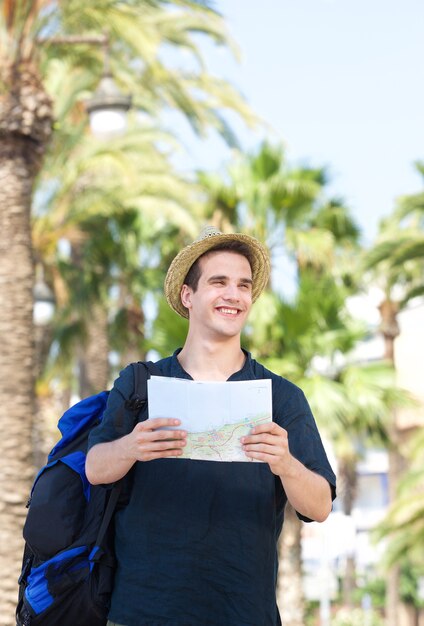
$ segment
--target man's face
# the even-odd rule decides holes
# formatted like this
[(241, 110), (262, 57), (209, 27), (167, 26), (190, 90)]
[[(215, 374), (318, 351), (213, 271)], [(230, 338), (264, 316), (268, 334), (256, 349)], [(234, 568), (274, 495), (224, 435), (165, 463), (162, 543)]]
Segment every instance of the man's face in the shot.
[(196, 291), (184, 284), (180, 295), (183, 303), (189, 311), (190, 329), (199, 330), (206, 335), (216, 338), (231, 337), (240, 334), (251, 307), (252, 301), (252, 274), (249, 262), (245, 257), (235, 252), (223, 251), (217, 251), (206, 255), (199, 260), (201, 273)]

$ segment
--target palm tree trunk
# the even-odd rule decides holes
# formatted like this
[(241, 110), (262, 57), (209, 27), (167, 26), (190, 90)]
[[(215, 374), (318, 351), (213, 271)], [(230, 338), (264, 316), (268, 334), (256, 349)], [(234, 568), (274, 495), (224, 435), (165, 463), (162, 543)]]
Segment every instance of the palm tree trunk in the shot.
[(79, 383), (80, 387), (79, 392), (81, 398), (97, 393), (107, 388), (109, 381), (109, 352), (108, 325), (107, 310), (99, 303), (92, 305), (91, 314), (91, 318), (88, 323), (87, 332), (87, 339), (83, 348), (79, 361)]
[(0, 539), (1, 553), (0, 557), (1, 585), (0, 615), (11, 623), (12, 607), (16, 599), (17, 582), (22, 548), (22, 528), (33, 470), (31, 450), (31, 430), (34, 405), (34, 348), (32, 318), (32, 290), (34, 275), (30, 226), (30, 212), (33, 176), (28, 170), (25, 154), (28, 142), (2, 137), (0, 144), (0, 286), (2, 297), (0, 312), (0, 334), (1, 340), (0, 363), (0, 421), (2, 435), (0, 439), (0, 507), (2, 518)]
[[(357, 468), (356, 459), (350, 455), (343, 459), (339, 459), (338, 466), (338, 476), (340, 488), (339, 491), (342, 503), (343, 513), (347, 516), (351, 516), (356, 495), (357, 487)], [(345, 571), (342, 584), (343, 598), (343, 603), (346, 607), (353, 608), (354, 604), (353, 598), (353, 594), (356, 587), (356, 561), (353, 549), (350, 554), (346, 557)]]
[[(79, 376), (78, 385), (78, 392), (81, 399), (97, 393), (107, 388), (109, 381), (109, 334), (107, 309), (98, 298), (93, 296), (90, 300), (89, 309), (82, 314), (85, 331), (85, 337), (81, 340), (77, 354)], [(81, 243), (74, 243), (71, 252), (73, 265), (82, 273), (84, 265), (84, 251)]]
[(133, 302), (131, 306), (127, 306), (125, 320), (126, 318), (127, 344), (121, 355), (121, 362), (123, 368), (130, 363), (146, 359), (146, 350), (144, 349), (145, 329), (145, 316), (143, 308), (140, 304)]
[[(399, 308), (398, 303), (386, 298), (379, 307), (381, 319), (380, 326), (380, 330), (384, 338), (385, 350), (385, 359), (395, 367), (395, 354), (394, 345), (395, 339), (400, 333), (397, 318)], [(399, 451), (400, 439), (400, 435), (396, 420), (396, 416), (394, 414), (389, 432), (390, 439), (389, 460), (389, 499), (392, 503), (396, 497), (397, 486), (401, 475), (404, 462)], [(399, 590), (400, 588), (400, 565), (393, 565), (388, 572), (386, 590), (386, 601), (385, 605), (387, 626), (400, 626), (400, 608), (401, 602)]]
[(32, 421), (34, 409), (34, 374), (35, 364), (33, 324), (33, 294), (34, 272), (30, 218), (33, 186), (52, 127), (52, 112), (50, 103), (34, 71), (22, 63), (20, 67), (0, 67), (0, 291), (1, 295), (0, 318), (0, 425), (1, 429), (0, 448), (0, 508), (2, 520), (0, 535), (0, 613), (3, 626), (14, 625), (14, 609), (17, 597), (17, 583), (22, 555), (22, 527), (26, 511), (25, 505), (34, 471), (32, 459)]
[(280, 540), (279, 547), (279, 559), (280, 563), (277, 590), (277, 601), (282, 621), (283, 626), (304, 626), (305, 622), (305, 616), (304, 597), (302, 581), (301, 548), (301, 532), (302, 524), (292, 506), (288, 502), (285, 509), (285, 516), (283, 530)]

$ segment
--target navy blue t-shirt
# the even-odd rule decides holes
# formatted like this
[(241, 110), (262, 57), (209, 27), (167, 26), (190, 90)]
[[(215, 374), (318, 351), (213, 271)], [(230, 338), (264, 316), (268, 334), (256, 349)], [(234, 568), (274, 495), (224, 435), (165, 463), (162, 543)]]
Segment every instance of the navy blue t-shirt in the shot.
[[(118, 563), (109, 620), (128, 626), (276, 626), (280, 623), (275, 594), (277, 571), (277, 540), (282, 527), (286, 497), (280, 479), (273, 474), (266, 463), (204, 461), (185, 459), (159, 459), (147, 462), (137, 462), (133, 469), (133, 482), (128, 505), (116, 513), (116, 551)], [(307, 467), (327, 479), (335, 496), (335, 477), (327, 459), (315, 422), (303, 392), (292, 383), (266, 369), (247, 353), (244, 367), (227, 380), (234, 381), (270, 378), (272, 382), (273, 420), (287, 430), (290, 452)], [(110, 394), (103, 421), (90, 435), (89, 446), (115, 439), (114, 415), (133, 391), (134, 383), (132, 369), (127, 367), (116, 381)], [(164, 376), (192, 379), (183, 369), (177, 358), (177, 353), (158, 362), (158, 366)], [(140, 418), (147, 419), (147, 410)]]

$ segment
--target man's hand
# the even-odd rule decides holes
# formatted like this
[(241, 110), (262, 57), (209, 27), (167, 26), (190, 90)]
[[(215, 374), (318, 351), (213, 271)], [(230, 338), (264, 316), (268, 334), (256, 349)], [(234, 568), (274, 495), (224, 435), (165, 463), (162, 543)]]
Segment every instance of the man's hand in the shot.
[(242, 447), (248, 457), (266, 462), (269, 466), (272, 472), (280, 477), (290, 471), (293, 459), (289, 450), (288, 436), (287, 431), (274, 422), (264, 423), (253, 428), (250, 435), (241, 438)]
[(160, 458), (174, 457), (182, 454), (182, 449), (186, 444), (187, 432), (182, 430), (166, 429), (166, 428), (178, 426), (181, 422), (177, 419), (163, 418), (155, 418), (137, 423), (133, 430), (127, 437), (125, 444), (127, 449), (126, 454), (138, 461), (147, 461)]
[(124, 476), (137, 461), (147, 461), (155, 459), (180, 456), (183, 448), (186, 444), (186, 431), (169, 429), (180, 425), (180, 420), (168, 418), (154, 418), (136, 424), (132, 432), (115, 440), (96, 444), (88, 452), (86, 462), (86, 474), (90, 484), (109, 484), (118, 480)]
[(243, 449), (248, 457), (266, 462), (274, 474), (280, 477), (282, 483), (288, 499), (296, 510), (307, 518), (322, 522), (327, 518), (331, 510), (331, 492), (329, 484), (325, 478), (307, 468), (290, 453), (287, 431), (274, 422), (253, 427), (251, 434), (241, 439)]

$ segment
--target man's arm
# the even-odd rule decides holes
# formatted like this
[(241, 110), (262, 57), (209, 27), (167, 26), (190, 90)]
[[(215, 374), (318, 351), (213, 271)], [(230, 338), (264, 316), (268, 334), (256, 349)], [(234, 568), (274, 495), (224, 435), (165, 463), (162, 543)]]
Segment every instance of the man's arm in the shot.
[(88, 452), (86, 462), (86, 472), (87, 478), (91, 484), (108, 484), (118, 480), (127, 474), (136, 461), (147, 461), (160, 458), (174, 457), (182, 454), (182, 449), (186, 444), (186, 432), (181, 430), (159, 430), (157, 429), (180, 425), (180, 420), (164, 418), (156, 418), (137, 423), (131, 433), (113, 441), (95, 444)]
[(267, 462), (272, 472), (280, 477), (288, 499), (292, 505), (301, 515), (320, 522), (324, 521), (331, 511), (332, 502), (330, 486), (326, 479), (307, 468), (290, 453), (287, 431), (274, 422), (270, 422), (253, 428), (251, 434), (242, 438), (243, 449), (248, 457)]

